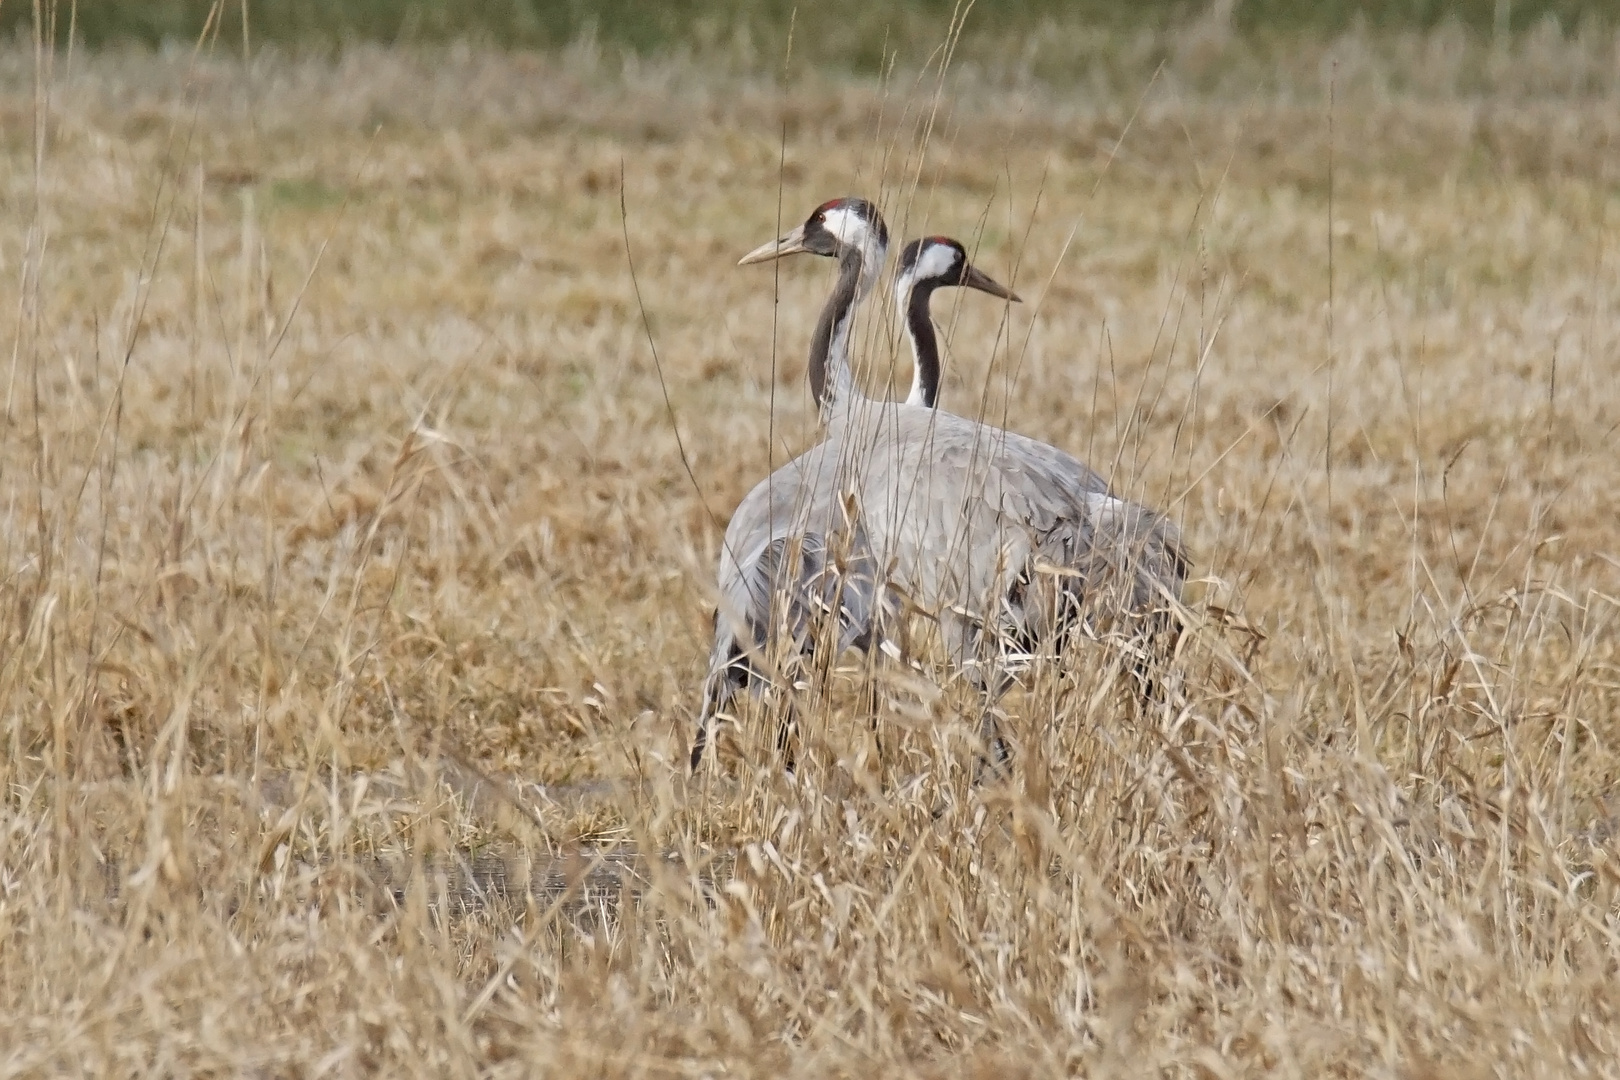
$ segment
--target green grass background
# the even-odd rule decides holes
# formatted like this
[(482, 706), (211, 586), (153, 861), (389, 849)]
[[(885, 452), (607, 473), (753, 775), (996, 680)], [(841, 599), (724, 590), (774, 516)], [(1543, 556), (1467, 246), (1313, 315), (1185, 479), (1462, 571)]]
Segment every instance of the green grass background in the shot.
[[(756, 43), (763, 63), (780, 56), (790, 18), (796, 23), (794, 52), (807, 62), (867, 72), (882, 64), (885, 54), (919, 40), (935, 41), (957, 7), (956, 0), (573, 0), (246, 0), (223, 0), (219, 30), (225, 40), (240, 43), (245, 11), (251, 43), (330, 47), (358, 41), (425, 44), (465, 38), (521, 48), (556, 48), (591, 35), (601, 44), (641, 53), (705, 47), (744, 39)], [(1245, 34), (1338, 33), (1361, 24), (1371, 29), (1426, 29), (1451, 21), (1481, 35), (1524, 31), (1554, 19), (1565, 34), (1620, 22), (1620, 0), (1596, 3), (1579, 0), (1235, 0), (1230, 9), (1233, 26)], [(1088, 26), (1117, 30), (1161, 30), (1199, 17), (1208, 4), (1191, 0), (977, 0), (970, 16), (975, 33), (994, 28), (999, 36), (1036, 34), (1057, 26)], [(54, 9), (56, 39), (65, 42), (70, 24), (77, 40), (93, 45), (132, 40), (149, 44), (196, 39), (213, 5), (207, 0), (58, 0), (41, 4), (47, 15)], [(32, 3), (0, 1), (0, 29), (24, 33), (35, 15)]]

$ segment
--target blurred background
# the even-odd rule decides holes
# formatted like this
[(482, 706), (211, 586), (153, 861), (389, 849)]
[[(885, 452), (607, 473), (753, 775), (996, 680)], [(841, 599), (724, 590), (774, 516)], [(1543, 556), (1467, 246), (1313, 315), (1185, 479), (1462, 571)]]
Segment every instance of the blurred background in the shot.
[[(221, 36), (240, 42), (245, 18), (249, 43), (332, 49), (348, 43), (423, 44), (462, 39), (520, 48), (556, 48), (584, 39), (634, 52), (699, 51), (769, 68), (779, 67), (790, 22), (796, 27), (793, 52), (803, 63), (867, 73), (882, 68), (884, 56), (916, 44), (935, 46), (941, 25), (964, 7), (953, 0), (876, 0), (797, 4), (787, 0), (521, 0), (232, 0), (222, 5)], [(1479, 35), (1510, 35), (1553, 22), (1563, 34), (1591, 33), (1615, 24), (1620, 5), (1569, 0), (1213, 0), (979, 0), (970, 7), (976, 32), (958, 53), (966, 61), (991, 59), (1008, 40), (1020, 40), (1031, 51), (1023, 58), (1047, 77), (1062, 77), (1064, 36), (1050, 31), (1077, 26), (1152, 33), (1199, 19), (1213, 19), (1260, 41), (1299, 33), (1332, 35), (1354, 30), (1428, 30), (1449, 23)], [(55, 32), (64, 41), (70, 30), (86, 43), (192, 41), (203, 31), (214, 5), (207, 0), (91, 0), (61, 7)], [(0, 4), (0, 29), (16, 33), (32, 24), (33, 4)]]

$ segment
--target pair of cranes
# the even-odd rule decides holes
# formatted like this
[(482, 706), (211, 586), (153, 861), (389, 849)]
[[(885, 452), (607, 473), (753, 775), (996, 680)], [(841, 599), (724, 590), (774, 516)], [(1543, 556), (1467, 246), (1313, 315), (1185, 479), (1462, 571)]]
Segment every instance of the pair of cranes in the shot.
[[(968, 287), (1011, 302), (1020, 298), (972, 266), (961, 243), (941, 236), (911, 242), (902, 253), (894, 292), (914, 363), (911, 392), (903, 402), (867, 399), (855, 385), (849, 357), (854, 313), (876, 283), (887, 258), (889, 232), (876, 206), (863, 198), (842, 198), (821, 205), (801, 226), (745, 255), (740, 264), (762, 263), (802, 252), (838, 259), (838, 278), (812, 335), (807, 374), (826, 435), (821, 442), (758, 483), (739, 505), (726, 531), (718, 566), (720, 602), (690, 765), (697, 770), (713, 727), (740, 689), (770, 686), (774, 656), (831, 656), (850, 648), (886, 650), (902, 619), (917, 611), (937, 621), (949, 661), (983, 695), (985, 744), (1006, 753), (994, 726), (992, 706), (1034, 656), (1060, 651), (1075, 627), (1124, 629), (1144, 688), (1151, 686), (1152, 644), (1174, 633), (1173, 601), (1179, 598), (1189, 565), (1177, 531), (1168, 518), (1111, 493), (1106, 480), (1077, 459), (1050, 445), (936, 408), (940, 376), (939, 350), (928, 307), (933, 293), (943, 287)], [(791, 702), (780, 740), (785, 750), (791, 726)]]

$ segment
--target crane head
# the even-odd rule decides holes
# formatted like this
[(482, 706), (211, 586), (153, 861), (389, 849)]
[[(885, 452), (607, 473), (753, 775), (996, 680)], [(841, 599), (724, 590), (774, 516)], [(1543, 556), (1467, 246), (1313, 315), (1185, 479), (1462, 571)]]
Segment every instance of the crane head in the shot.
[(896, 282), (896, 291), (903, 302), (916, 288), (969, 287), (1012, 302), (1021, 302), (1021, 298), (974, 267), (969, 260), (964, 246), (957, 240), (942, 236), (933, 236), (910, 242), (902, 252)]
[(888, 241), (888, 230), (876, 206), (864, 198), (847, 197), (828, 201), (817, 208), (804, 223), (778, 239), (756, 248), (738, 261), (741, 266), (771, 261), (794, 253), (809, 253), (829, 257), (838, 257), (851, 248), (860, 250), (874, 269), (880, 269)]

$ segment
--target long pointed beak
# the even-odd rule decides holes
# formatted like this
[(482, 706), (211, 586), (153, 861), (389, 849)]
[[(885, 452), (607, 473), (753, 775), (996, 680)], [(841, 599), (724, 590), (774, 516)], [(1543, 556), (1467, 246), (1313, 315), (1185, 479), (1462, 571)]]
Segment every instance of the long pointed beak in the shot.
[(963, 286), (976, 289), (997, 297), (1015, 302), (1022, 302), (1020, 296), (996, 282), (975, 268), (970, 265), (965, 272), (961, 282)]
[(804, 244), (804, 229), (802, 224), (783, 237), (767, 243), (751, 251), (740, 259), (738, 265), (749, 265), (771, 261), (792, 254), (806, 251)]

